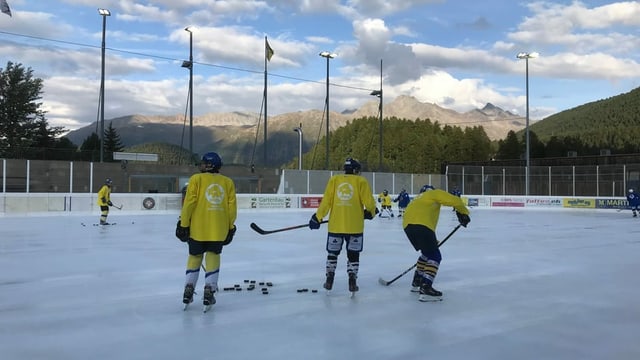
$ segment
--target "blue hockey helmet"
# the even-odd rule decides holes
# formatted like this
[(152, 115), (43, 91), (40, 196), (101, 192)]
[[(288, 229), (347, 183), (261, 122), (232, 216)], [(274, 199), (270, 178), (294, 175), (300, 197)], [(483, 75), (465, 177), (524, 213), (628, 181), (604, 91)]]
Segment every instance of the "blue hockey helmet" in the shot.
[(109, 186), (113, 185), (112, 184), (112, 182), (111, 178), (108, 178), (105, 180), (105, 184)]
[(350, 157), (345, 160), (344, 166), (344, 170), (346, 174), (359, 174), (361, 169), (361, 167), (360, 163), (356, 160)]
[(429, 190), (433, 190), (436, 188), (431, 185), (427, 184), (423, 186), (422, 186), (420, 190), (420, 194), (421, 193), (425, 192)]
[(220, 157), (217, 153), (213, 152), (207, 152), (202, 156), (201, 163), (200, 167), (202, 172), (218, 172), (223, 165), (222, 161)]

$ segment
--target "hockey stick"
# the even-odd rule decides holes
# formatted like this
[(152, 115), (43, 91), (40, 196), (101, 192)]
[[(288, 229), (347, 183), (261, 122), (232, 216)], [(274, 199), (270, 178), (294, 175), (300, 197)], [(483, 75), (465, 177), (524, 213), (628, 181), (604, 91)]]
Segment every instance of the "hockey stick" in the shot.
[[(251, 222), (250, 226), (252, 229), (262, 235), (270, 234), (285, 231), (301, 228), (308, 227), (308, 223), (294, 226), (288, 227), (272, 230), (265, 230), (261, 228), (256, 224)], [(321, 224), (329, 222), (327, 221), (329, 220), (324, 220), (320, 222)]]
[[(378, 280), (381, 285), (388, 286), (409, 272), (414, 269), (417, 265), (417, 263), (415, 263), (409, 268), (391, 280), (387, 281), (381, 278)], [(445, 237), (445, 239), (440, 242), (439, 241), (438, 247), (439, 247), (447, 241), (447, 240), (463, 225), (459, 224)]]
[(115, 205), (112, 206), (120, 210), (122, 209), (123, 205), (120, 205), (119, 207)]

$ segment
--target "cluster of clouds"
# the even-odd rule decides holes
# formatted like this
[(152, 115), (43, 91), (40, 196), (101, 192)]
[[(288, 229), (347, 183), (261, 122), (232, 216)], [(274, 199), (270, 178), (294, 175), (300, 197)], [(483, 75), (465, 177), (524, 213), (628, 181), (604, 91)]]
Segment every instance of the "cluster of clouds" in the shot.
[[(489, 10), (480, 16), (472, 11), (458, 19), (446, 15), (458, 8), (456, 4), (432, 0), (264, 0), (181, 0), (130, 1), (122, 0), (59, 0), (40, 7), (23, 0), (12, 0), (13, 17), (0, 18), (0, 53), (12, 54), (5, 59), (33, 68), (37, 76), (44, 78), (44, 104), (50, 124), (73, 129), (96, 122), (99, 96), (101, 23), (95, 9), (100, 6), (111, 10), (107, 30), (105, 105), (107, 119), (131, 114), (168, 115), (184, 113), (187, 102), (188, 73), (179, 66), (189, 53), (189, 33), (184, 31), (185, 24), (194, 26), (194, 113), (239, 111), (260, 112), (263, 91), (265, 34), (276, 55), (269, 61), (269, 115), (324, 107), (325, 59), (317, 57), (319, 52), (327, 49), (340, 55), (330, 62), (331, 110), (354, 109), (373, 99), (368, 93), (380, 87), (381, 59), (385, 101), (403, 94), (461, 112), (483, 107), (487, 102), (523, 115), (526, 101), (524, 89), (524, 63), (514, 57), (520, 51), (538, 51), (543, 56), (527, 63), (532, 85), (536, 86), (532, 117), (538, 119), (576, 105), (626, 92), (638, 86), (640, 75), (639, 53), (640, 3), (635, 1), (590, 5), (579, 1), (556, 3), (541, 1), (524, 4), (489, 1), (477, 4)], [(505, 18), (505, 11), (515, 13)]]

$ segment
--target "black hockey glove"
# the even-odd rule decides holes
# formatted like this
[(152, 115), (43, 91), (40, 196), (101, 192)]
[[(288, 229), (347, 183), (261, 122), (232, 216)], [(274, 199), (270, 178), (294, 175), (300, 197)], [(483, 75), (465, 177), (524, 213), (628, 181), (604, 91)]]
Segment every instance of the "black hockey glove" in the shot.
[(375, 209), (375, 214), (370, 214), (372, 213), (365, 209), (364, 212), (364, 219), (371, 220), (375, 217), (373, 216), (376, 215), (380, 212), (379, 211), (377, 207)]
[(178, 239), (182, 242), (186, 242), (189, 240), (190, 234), (190, 228), (188, 227), (183, 227), (181, 226), (181, 222), (179, 219), (176, 226), (175, 234)]
[(315, 213), (314, 213), (310, 219), (309, 222), (309, 228), (313, 230), (315, 229), (319, 229), (320, 227), (320, 222), (317, 217)]
[(456, 214), (459, 222), (463, 227), (467, 227), (470, 221), (470, 219), (469, 215), (463, 214), (459, 212), (456, 211)]
[(222, 245), (225, 246), (231, 243), (235, 234), (237, 229), (235, 225), (234, 225), (232, 229), (229, 230), (227, 235)]
[(108, 205), (111, 206), (113, 206), (113, 203), (110, 201), (108, 201)]

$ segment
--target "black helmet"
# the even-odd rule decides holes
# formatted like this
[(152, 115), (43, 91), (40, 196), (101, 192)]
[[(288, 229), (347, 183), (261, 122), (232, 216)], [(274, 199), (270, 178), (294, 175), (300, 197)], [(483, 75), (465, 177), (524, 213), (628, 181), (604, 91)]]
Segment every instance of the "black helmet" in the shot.
[(109, 178), (108, 177), (105, 181), (105, 184), (109, 186), (113, 185), (112, 184), (112, 180)]
[(344, 170), (346, 174), (359, 174), (361, 169), (361, 167), (360, 163), (356, 160), (350, 157), (345, 160), (344, 166)]
[(420, 190), (420, 193), (422, 193), (426, 191), (435, 189), (436, 188), (431, 185), (427, 184), (427, 185), (422, 186)]
[(384, 189), (383, 192), (384, 195), (387, 195), (388, 193), (387, 189)]
[(217, 153), (213, 152), (208, 152), (203, 155), (201, 161), (201, 172), (210, 172), (215, 173), (219, 171), (223, 164), (221, 158)]

